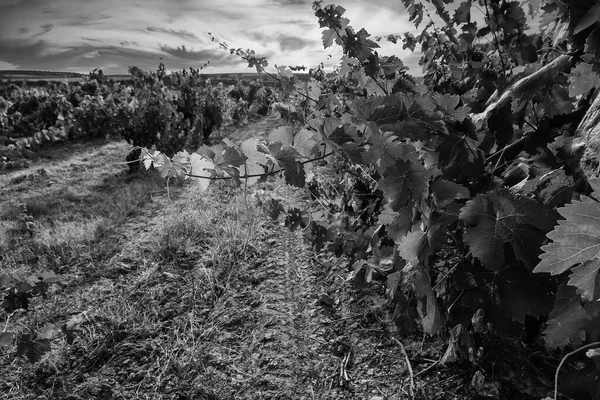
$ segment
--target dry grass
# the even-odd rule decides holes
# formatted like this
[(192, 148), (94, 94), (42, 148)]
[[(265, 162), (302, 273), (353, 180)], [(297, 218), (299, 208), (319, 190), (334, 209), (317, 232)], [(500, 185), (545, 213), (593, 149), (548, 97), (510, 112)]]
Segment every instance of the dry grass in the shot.
[[(257, 210), (246, 202), (243, 194), (223, 184), (204, 193), (175, 187), (170, 189), (171, 197), (166, 196), (165, 182), (149, 173), (134, 177), (118, 176), (106, 179), (90, 188), (82, 187), (63, 190), (54, 197), (18, 199), (5, 207), (0, 215), (0, 246), (4, 249), (0, 271), (20, 280), (41, 269), (50, 269), (64, 276), (65, 283), (54, 286), (47, 300), (35, 299), (28, 314), (3, 315), (7, 331), (17, 335), (42, 330), (50, 326), (60, 327), (74, 315), (83, 316), (73, 344), (67, 344), (64, 335), (58, 334), (52, 341), (52, 349), (37, 363), (33, 364), (21, 357), (14, 357), (15, 345), (0, 349), (0, 374), (8, 378), (0, 385), (0, 397), (10, 399), (49, 398), (171, 398), (171, 394), (186, 392), (187, 398), (211, 398), (205, 382), (198, 382), (198, 370), (207, 370), (210, 357), (201, 340), (218, 335), (219, 322), (212, 311), (224, 306), (229, 294), (229, 278), (239, 264), (253, 258), (258, 240)], [(32, 229), (23, 229), (25, 218)]]

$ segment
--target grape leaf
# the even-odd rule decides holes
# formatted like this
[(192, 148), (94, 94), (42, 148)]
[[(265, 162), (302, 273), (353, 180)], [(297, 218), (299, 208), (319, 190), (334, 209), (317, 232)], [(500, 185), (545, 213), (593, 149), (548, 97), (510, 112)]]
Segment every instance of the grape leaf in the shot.
[(459, 135), (451, 134), (446, 136), (442, 135), (435, 136), (428, 147), (433, 148), (439, 155), (439, 163), (438, 168), (442, 169), (443, 173), (443, 177), (449, 180), (455, 180), (456, 177), (478, 177), (483, 173), (485, 166), (483, 152), (477, 148), (478, 144), (476, 140), (466, 135)]
[(284, 170), (284, 174), (286, 181), (286, 183), (297, 187), (304, 187), (306, 175), (303, 164), (297, 160), (301, 158), (301, 156), (292, 146), (279, 142), (275, 142), (268, 145), (271, 153), (276, 159), (277, 161)]
[(442, 96), (438, 96), (434, 97), (439, 109), (446, 114), (458, 121), (461, 122), (467, 117), (469, 109), (468, 107), (461, 107), (457, 108), (461, 98), (457, 95), (452, 95), (446, 94)]
[(572, 176), (566, 175), (564, 168), (559, 168), (561, 169), (551, 171), (540, 178), (537, 184), (537, 188), (539, 191), (538, 197), (541, 202), (553, 208), (565, 206), (566, 203), (571, 201), (575, 185), (575, 182)]
[(205, 191), (208, 187), (211, 181), (207, 178), (213, 177), (212, 176), (215, 166), (212, 161), (208, 160), (196, 153), (192, 153), (190, 156), (190, 174), (197, 176), (199, 178), (195, 178), (197, 187), (202, 191)]
[(396, 72), (401, 71), (406, 69), (403, 63), (400, 59), (395, 56), (391, 56), (389, 57), (381, 57), (380, 62), (381, 60), (381, 68), (383, 71), (386, 79), (394, 79), (396, 76)]
[(334, 39), (338, 39), (338, 37), (335, 30), (333, 29), (327, 29), (322, 32), (322, 41), (324, 48), (327, 48), (333, 45), (333, 43)]
[[(405, 207), (401, 209), (396, 213), (396, 217), (394, 219), (386, 228), (389, 237), (395, 241), (399, 240), (409, 232), (411, 228), (413, 219), (413, 212), (412, 207), (410, 204)], [(385, 207), (389, 207), (387, 203)]]
[(554, 242), (541, 247), (544, 252), (540, 257), (541, 261), (533, 272), (546, 272), (554, 275), (561, 274), (577, 264), (600, 258), (600, 238), (597, 234), (600, 230), (600, 207), (598, 203), (586, 196), (582, 196), (581, 202), (576, 200), (564, 207), (558, 209), (558, 213), (566, 219), (558, 221), (558, 226), (546, 236)]
[(229, 139), (225, 138), (222, 143), (215, 147), (221, 151), (215, 151), (215, 156), (214, 160), (216, 165), (218, 165), (222, 168), (227, 166), (234, 167), (238, 167), (244, 164), (248, 158), (245, 154), (244, 154), (238, 149), (236, 144)]
[[(247, 161), (240, 168), (240, 173), (243, 175), (265, 174), (265, 167), (269, 165), (269, 163), (266, 154), (258, 150), (259, 140), (255, 138), (249, 138), (243, 142), (240, 146), (241, 151), (246, 155)], [(249, 186), (254, 184), (260, 180), (260, 177), (251, 177), (246, 179), (246, 181)]]
[(471, 5), (472, 1), (470, 0), (466, 0), (465, 2), (464, 0), (456, 10), (453, 18), (456, 23), (456, 24), (465, 23), (469, 23), (471, 19)]
[(44, 354), (50, 351), (51, 349), (50, 339), (46, 338), (40, 338), (35, 334), (24, 334), (19, 337), (17, 344), (17, 356), (24, 356), (32, 363), (40, 361)]
[(380, 96), (371, 98), (354, 100), (348, 104), (349, 107), (358, 122), (374, 122), (381, 126), (392, 125), (400, 121), (406, 113), (404, 110), (404, 104), (399, 96)]
[(583, 299), (589, 302), (600, 299), (600, 260), (596, 259), (587, 261), (572, 269), (573, 274), (571, 276), (568, 284), (577, 288), (577, 293), (581, 294)]
[(584, 51), (592, 55), (597, 59), (600, 57), (600, 26), (591, 32), (587, 39), (585, 44)]
[(428, 185), (427, 172), (421, 163), (404, 160), (398, 160), (395, 165), (389, 168), (384, 175), (383, 179), (378, 183), (378, 188), (382, 190), (388, 203), (393, 210), (397, 211), (406, 206), (409, 200), (420, 201), (427, 193)]
[(362, 154), (364, 162), (375, 166), (381, 172), (383, 172), (387, 169), (395, 164), (397, 159), (402, 159), (417, 160), (418, 158), (414, 146), (402, 143), (397, 140), (397, 136), (390, 132), (383, 134), (375, 133), (368, 139), (371, 143), (368, 149)]
[(517, 322), (524, 323), (527, 314), (536, 318), (548, 315), (552, 308), (554, 297), (551, 293), (555, 286), (550, 279), (540, 279), (541, 277), (532, 273), (521, 265), (517, 264), (503, 269), (492, 277), (493, 284), (497, 289), (498, 296), (501, 300), (501, 304), (497, 304), (503, 312)]
[(459, 219), (468, 224), (464, 238), (465, 243), (469, 245), (470, 252), (481, 261), (484, 266), (494, 271), (500, 271), (506, 264), (506, 260), (504, 247), (506, 243), (511, 246), (517, 259), (522, 261), (531, 271), (538, 261), (537, 256), (546, 234), (553, 226), (556, 220), (555, 212), (548, 207), (528, 197), (515, 198), (508, 190), (504, 189), (484, 195), (479, 195), (474, 199), (469, 201), (460, 211)]
[(343, 39), (343, 46), (350, 57), (355, 57), (361, 62), (363, 62), (369, 58), (373, 53), (373, 49), (381, 47), (377, 43), (369, 39), (370, 35), (363, 27), (361, 30), (353, 34), (351, 33), (351, 29), (346, 29), (347, 34)]
[(319, 151), (317, 136), (315, 132), (303, 128), (294, 136), (293, 141), (293, 147), (303, 156), (309, 159), (318, 155)]
[(277, 141), (285, 143), (292, 144), (294, 139), (293, 127), (289, 126), (282, 126), (274, 129), (268, 136), (268, 141), (271, 142), (277, 142)]
[(436, 334), (442, 326), (444, 322), (444, 318), (436, 299), (435, 294), (431, 285), (431, 279), (426, 268), (419, 266), (414, 276), (413, 285), (418, 298), (418, 305), (417, 309), (423, 322), (423, 330), (430, 335)]
[(600, 21), (600, 4), (596, 4), (589, 9), (578, 22), (574, 29), (573, 34), (577, 34), (595, 24)]
[(190, 155), (186, 150), (182, 150), (174, 155), (172, 158), (173, 164), (174, 164), (181, 168), (182, 171), (186, 171), (189, 169), (190, 165), (189, 159)]
[(581, 62), (576, 67), (572, 69), (569, 78), (569, 96), (574, 97), (581, 95), (587, 95), (592, 89), (596, 89), (600, 87), (600, 76), (593, 69), (593, 65), (585, 62)]
[(453, 201), (459, 199), (464, 199), (470, 197), (469, 190), (462, 185), (446, 180), (438, 179), (431, 184), (431, 191), (438, 204), (438, 207), (442, 208), (449, 204)]
[(398, 214), (394, 211), (393, 211), (389, 205), (390, 204), (385, 204), (383, 208), (380, 213), (378, 220), (380, 224), (385, 225), (387, 226), (393, 222), (397, 215)]
[(548, 318), (547, 327), (544, 332), (544, 338), (547, 345), (551, 348), (563, 347), (569, 344), (576, 346), (580, 345), (586, 337), (586, 328), (590, 320), (588, 314), (580, 302), (581, 298), (576, 292), (574, 287), (568, 285), (563, 283), (558, 290), (554, 307)]
[(345, 28), (349, 22), (346, 18), (342, 18), (342, 15), (346, 12), (345, 8), (341, 6), (336, 6), (331, 4), (324, 7), (320, 7), (315, 10), (315, 15), (318, 19), (319, 25), (321, 27), (333, 28), (341, 30)]
[[(392, 317), (397, 329), (400, 336), (407, 336), (418, 328), (413, 309), (405, 295), (399, 290), (394, 290), (392, 293), (396, 302), (396, 305)], [(388, 292), (393, 290), (389, 287), (397, 286), (400, 280), (401, 274), (399, 271), (388, 276)]]
[(413, 265), (416, 265), (420, 263), (425, 263), (428, 256), (432, 254), (427, 238), (427, 234), (425, 232), (417, 230), (409, 233), (398, 241), (397, 242), (397, 246), (400, 256), (409, 263)]
[(441, 248), (446, 242), (446, 235), (448, 230), (448, 226), (458, 220), (458, 207), (454, 207), (457, 209), (451, 210), (436, 210), (432, 212), (427, 221), (428, 228), (427, 229), (427, 236), (430, 247), (435, 251)]

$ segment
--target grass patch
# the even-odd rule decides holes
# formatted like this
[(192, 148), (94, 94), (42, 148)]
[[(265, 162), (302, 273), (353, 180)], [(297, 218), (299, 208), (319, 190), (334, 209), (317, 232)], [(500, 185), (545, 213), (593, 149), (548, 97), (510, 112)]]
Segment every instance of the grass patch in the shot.
[[(64, 260), (71, 257), (81, 261), (92, 254), (91, 248), (104, 246), (119, 233), (129, 237), (107, 262), (107, 268), (130, 267), (125, 273), (99, 278), (86, 284), (72, 282), (52, 293), (48, 300), (34, 304), (36, 310), (8, 323), (6, 329), (16, 334), (42, 329), (49, 324), (62, 325), (73, 315), (85, 315), (77, 328), (74, 342), (67, 345), (65, 335), (58, 334), (51, 342), (52, 349), (36, 365), (14, 356), (15, 347), (0, 353), (0, 375), (8, 377), (0, 386), (0, 397), (23, 399), (39, 396), (50, 399), (77, 398), (180, 398), (211, 398), (210, 382), (205, 381), (218, 363), (211, 350), (204, 346), (203, 339), (217, 337), (231, 293), (230, 280), (235, 270), (257, 257), (262, 231), (259, 213), (252, 202), (247, 203), (242, 193), (221, 185), (202, 193), (191, 189), (171, 188), (171, 193), (179, 191), (182, 195), (168, 199), (151, 178), (147, 181), (135, 178), (124, 184), (109, 185), (105, 182), (97, 186), (95, 197), (83, 196), (81, 202), (70, 202), (69, 208), (85, 205), (90, 215), (61, 220), (57, 215), (53, 224), (35, 220), (36, 232), (26, 245), (31, 256), (34, 248)], [(16, 220), (0, 220), (0, 232), (9, 232)], [(158, 208), (151, 218), (145, 218), (149, 202)]]

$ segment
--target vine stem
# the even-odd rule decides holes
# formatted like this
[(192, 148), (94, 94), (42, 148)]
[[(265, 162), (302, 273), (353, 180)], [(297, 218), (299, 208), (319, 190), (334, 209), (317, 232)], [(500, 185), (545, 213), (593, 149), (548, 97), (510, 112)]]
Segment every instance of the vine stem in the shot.
[[(503, 73), (506, 74), (506, 68), (500, 47), (499, 41), (495, 31), (492, 31), (494, 38), (494, 43), (497, 49), (502, 67)], [(491, 17), (489, 11), (489, 9), (488, 0), (484, 0), (486, 15), (488, 21), (491, 21)]]
[[(251, 174), (243, 175), (238, 177), (240, 180), (249, 178), (258, 177), (264, 177), (274, 175), (280, 173), (282, 169), (275, 171), (274, 169), (273, 171), (261, 174)], [(213, 180), (227, 180), (234, 178), (230, 176), (222, 177), (212, 177), (202, 176), (186, 173), (186, 176), (195, 178)], [(324, 159), (334, 154), (332, 150), (331, 152), (312, 159), (307, 160), (300, 162), (301, 166), (306, 164)]]
[(580, 352), (587, 350), (596, 348), (600, 348), (600, 342), (594, 342), (579, 348), (565, 355), (562, 359), (558, 366), (555, 374), (554, 391), (554, 400), (557, 400), (558, 392), (558, 381), (559, 373), (561, 368), (568, 358)]
[[(260, 71), (266, 74), (277, 81), (277, 82), (282, 83), (281, 79), (277, 76), (274, 75), (270, 73), (261, 66)], [(314, 102), (317, 103), (318, 101), (305, 94), (301, 92), (297, 89), (295, 89), (297, 94), (298, 94), (305, 97), (306, 99)], [(250, 61), (250, 57), (242, 55), (241, 55), (236, 52), (236, 55), (240, 56), (240, 58), (246, 61)], [(221, 42), (217, 40), (219, 44), (223, 49), (228, 50), (228, 47), (226, 43)], [(216, 39), (209, 31), (209, 34), (214, 42), (215, 38)], [(264, 85), (261, 77), (261, 84), (264, 89)], [(259, 75), (260, 77), (260, 72)]]
[(392, 338), (399, 346), (404, 357), (407, 365), (407, 367), (409, 374), (410, 383), (409, 390), (409, 399), (414, 399), (415, 397), (415, 390), (414, 375), (410, 360), (406, 351), (401, 341), (396, 338)]

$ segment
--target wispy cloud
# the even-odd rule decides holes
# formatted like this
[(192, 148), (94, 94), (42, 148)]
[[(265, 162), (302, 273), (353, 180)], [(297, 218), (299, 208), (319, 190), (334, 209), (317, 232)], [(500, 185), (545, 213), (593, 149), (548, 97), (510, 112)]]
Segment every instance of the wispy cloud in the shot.
[(149, 25), (146, 29), (151, 32), (156, 32), (171, 35), (182, 38), (187, 39), (198, 39), (198, 37), (194, 34), (185, 30), (181, 30), (167, 29), (150, 26)]
[(49, 32), (54, 28), (54, 24), (50, 23), (47, 23), (40, 26), (40, 27), (42, 31), (35, 34), (31, 37), (33, 38), (41, 36)]
[[(180, 59), (191, 60), (201, 62), (205, 62), (210, 60), (215, 54), (215, 50), (205, 50), (195, 51), (191, 49), (188, 50), (185, 45), (183, 45), (176, 47), (171, 47), (167, 45), (159, 45), (160, 50), (176, 58)], [(223, 56), (219, 56), (219, 58), (223, 58)]]
[(135, 46), (139, 46), (139, 44), (137, 42), (133, 41), (134, 42), (124, 41), (120, 41), (119, 44), (124, 47)]

